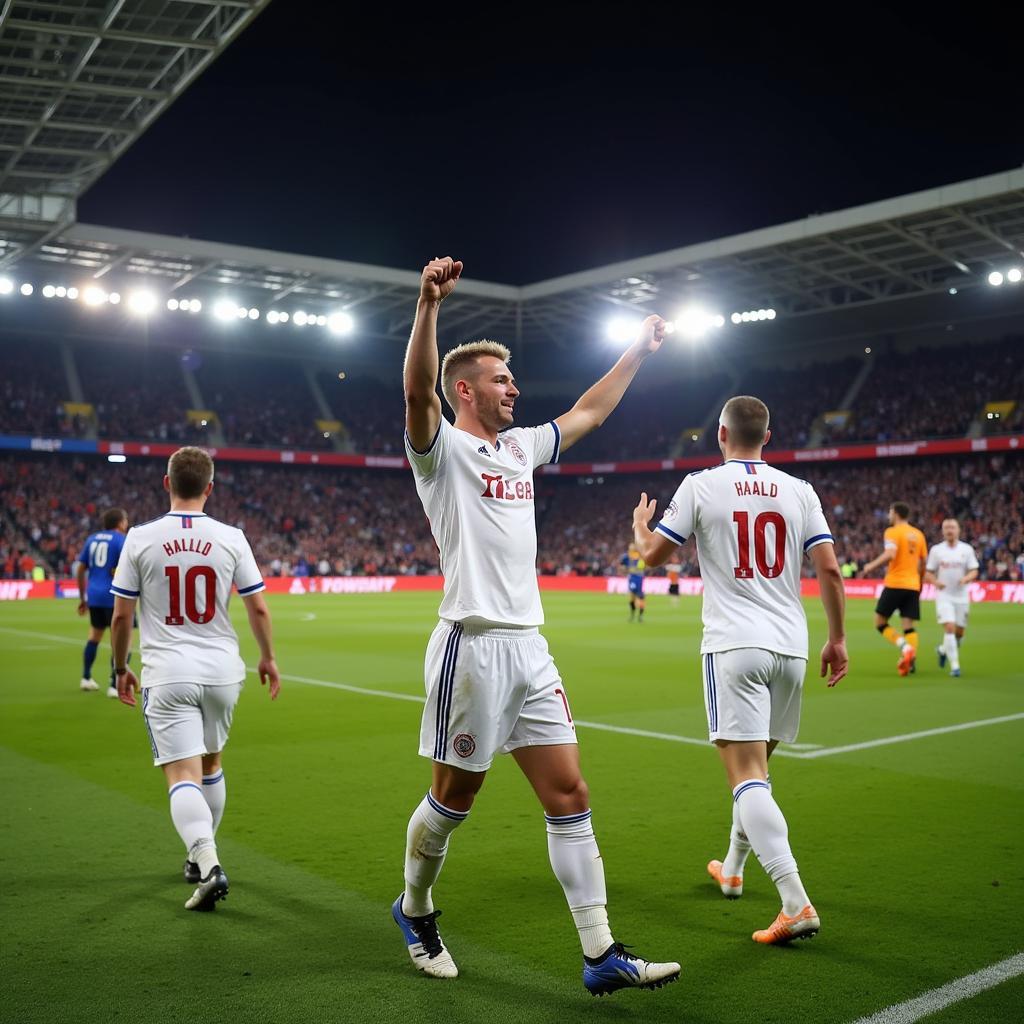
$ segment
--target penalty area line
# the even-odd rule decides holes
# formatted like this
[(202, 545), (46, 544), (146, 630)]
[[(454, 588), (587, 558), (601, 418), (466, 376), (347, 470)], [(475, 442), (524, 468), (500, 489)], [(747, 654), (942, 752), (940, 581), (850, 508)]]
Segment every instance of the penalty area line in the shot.
[(874, 1014), (860, 1018), (852, 1024), (911, 1024), (954, 1004), (971, 998), (1006, 981), (1024, 974), (1024, 953), (1020, 953), (976, 972), (924, 993), (918, 997), (886, 1008)]

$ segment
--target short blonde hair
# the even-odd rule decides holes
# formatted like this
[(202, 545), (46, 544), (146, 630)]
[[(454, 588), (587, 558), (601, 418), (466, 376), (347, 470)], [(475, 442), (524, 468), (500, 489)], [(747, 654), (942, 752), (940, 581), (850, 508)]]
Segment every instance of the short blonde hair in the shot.
[(184, 499), (192, 499), (201, 497), (214, 476), (214, 463), (210, 455), (204, 450), (194, 446), (186, 446), (173, 453), (168, 462), (167, 473), (170, 483), (170, 491), (174, 496)]
[(479, 356), (493, 356), (508, 364), (511, 354), (508, 347), (496, 341), (483, 339), (475, 342), (464, 343), (449, 351), (444, 357), (441, 368), (441, 381), (442, 391), (453, 411), (458, 411), (455, 383), (460, 377), (464, 379), (469, 368), (475, 365)]

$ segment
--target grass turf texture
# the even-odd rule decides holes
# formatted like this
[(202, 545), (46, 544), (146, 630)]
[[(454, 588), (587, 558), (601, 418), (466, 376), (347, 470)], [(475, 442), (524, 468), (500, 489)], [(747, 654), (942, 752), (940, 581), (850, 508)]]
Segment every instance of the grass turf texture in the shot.
[[(1004, 959), (1022, 948), (1024, 876), (1018, 850), (1024, 819), (1020, 768), (1024, 720), (809, 760), (774, 758), (771, 773), (807, 887), (823, 918), (821, 935), (791, 948), (760, 948), (749, 937), (779, 910), (775, 889), (751, 857), (742, 900), (726, 902), (704, 873), (707, 860), (725, 853), (731, 810), (723, 773), (713, 749), (580, 727), (583, 763), (606, 867), (613, 931), (645, 956), (682, 962), (681, 982), (656, 993), (622, 992), (598, 1003), (581, 988), (579, 948), (563, 896), (548, 867), (542, 813), (511, 759), (499, 758), (469, 819), (455, 837), (436, 893), (444, 935), (463, 973), (456, 982), (434, 982), (413, 971), (388, 908), (400, 888), (405, 822), (429, 782), (428, 764), (415, 754), (420, 705), (287, 680), (275, 706), (250, 675), (225, 757), (229, 801), (218, 844), (233, 890), (215, 914), (186, 913), (181, 850), (139, 715), (98, 693), (77, 690), (86, 626), (69, 602), (33, 601), (1, 608), (0, 633), (5, 669), (0, 695), (0, 768), (3, 780), (4, 933), (0, 953), (7, 1016), (14, 1021), (179, 1021), (190, 1018), (265, 1021), (605, 1021), (851, 1021)], [(808, 678), (800, 742), (829, 747), (1021, 712), (1020, 606), (979, 605), (972, 613), (959, 681), (937, 670), (933, 654), (939, 630), (925, 619), (919, 673), (905, 681), (895, 675), (896, 650), (875, 634), (869, 602), (850, 603), (851, 676), (833, 691)], [(697, 649), (700, 601), (650, 598), (644, 624), (627, 624), (625, 598), (552, 593), (545, 596), (549, 640), (578, 719), (693, 737), (706, 735)], [(434, 620), (437, 594), (283, 597), (272, 600), (280, 669), (289, 675), (420, 696), (423, 649)], [(1020, 977), (934, 1017), (943, 1024), (1018, 1020), (1024, 981)], [(237, 600), (233, 608), (248, 664), (256, 661)], [(813, 650), (823, 636), (821, 609), (809, 603)], [(103, 684), (104, 644), (93, 675)]]

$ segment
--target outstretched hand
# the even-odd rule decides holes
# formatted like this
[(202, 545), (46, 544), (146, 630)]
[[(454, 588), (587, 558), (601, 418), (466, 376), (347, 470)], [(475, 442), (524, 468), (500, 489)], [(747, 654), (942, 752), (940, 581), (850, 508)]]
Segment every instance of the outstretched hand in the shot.
[(643, 321), (634, 347), (646, 355), (657, 351), (661, 346), (664, 340), (667, 325), (665, 319), (653, 313)]
[(448, 257), (432, 259), (424, 268), (421, 277), (420, 297), (426, 301), (433, 302), (441, 302), (453, 291), (463, 270), (463, 263)]
[(642, 492), (639, 503), (634, 510), (633, 517), (633, 521), (634, 533), (639, 526), (648, 527), (649, 522), (654, 516), (656, 509), (657, 503), (655, 499), (648, 500), (646, 492)]
[(849, 661), (845, 643), (843, 640), (835, 642), (829, 641), (822, 647), (820, 673), (822, 679), (828, 674), (827, 686), (833, 687), (848, 673)]

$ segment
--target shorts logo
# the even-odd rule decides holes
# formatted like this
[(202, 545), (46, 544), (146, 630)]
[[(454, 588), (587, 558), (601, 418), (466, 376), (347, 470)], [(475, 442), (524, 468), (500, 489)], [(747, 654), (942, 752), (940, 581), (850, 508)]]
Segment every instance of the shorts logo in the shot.
[(524, 466), (528, 463), (525, 454), (515, 441), (509, 438), (505, 443), (508, 448), (519, 463)]
[(476, 751), (476, 743), (474, 738), (470, 735), (466, 733), (461, 733), (456, 735), (452, 743), (454, 752), (461, 758), (468, 758)]

